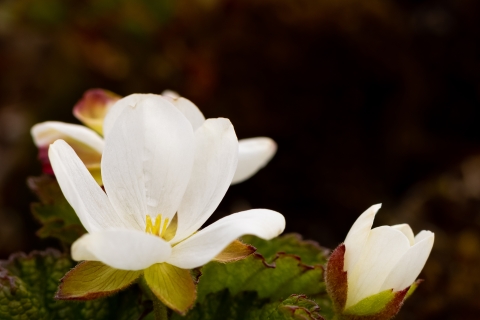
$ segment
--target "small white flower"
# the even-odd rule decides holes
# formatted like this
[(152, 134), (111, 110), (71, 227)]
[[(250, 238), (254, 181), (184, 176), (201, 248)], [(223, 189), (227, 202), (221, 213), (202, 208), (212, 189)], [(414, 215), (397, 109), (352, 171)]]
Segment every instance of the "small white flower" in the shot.
[(189, 114), (159, 95), (135, 94), (119, 100), (108, 113), (103, 126), (105, 141), (101, 163), (101, 173), (105, 191), (101, 189), (73, 149), (64, 140), (57, 140), (49, 149), (50, 162), (64, 195), (74, 209), (88, 233), (76, 241), (72, 247), (72, 255), (75, 260), (93, 260), (100, 261), (114, 268), (126, 270), (143, 270), (156, 263), (166, 263), (185, 269), (198, 267), (210, 261), (235, 239), (248, 233), (266, 239), (270, 239), (280, 234), (285, 226), (284, 216), (276, 212), (264, 209), (254, 209), (230, 215), (198, 231), (215, 210), (225, 194), (235, 174), (238, 157), (238, 143), (233, 127), (228, 119), (211, 119), (195, 124)]
[(415, 236), (409, 225), (405, 224), (390, 226), (382, 226), (371, 229), (374, 218), (381, 205), (373, 205), (361, 215), (352, 226), (345, 240), (344, 270), (347, 274), (348, 291), (345, 310), (354, 305), (363, 299), (386, 290), (400, 291), (412, 285), (425, 265), (434, 243), (434, 236), (432, 232), (423, 230)]

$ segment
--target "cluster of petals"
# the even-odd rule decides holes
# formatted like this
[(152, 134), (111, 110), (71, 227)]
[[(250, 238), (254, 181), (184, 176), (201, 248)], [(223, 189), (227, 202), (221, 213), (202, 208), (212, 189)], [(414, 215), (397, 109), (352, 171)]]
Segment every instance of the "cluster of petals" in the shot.
[[(74, 116), (87, 126), (54, 121), (50, 121), (39, 123), (33, 126), (31, 132), (34, 141), (39, 150), (39, 157), (45, 173), (52, 173), (48, 152), (49, 145), (58, 139), (63, 139), (72, 147), (100, 185), (103, 185), (100, 169), (100, 163), (105, 143), (102, 135), (105, 135), (105, 116), (112, 107), (121, 97), (109, 91), (100, 89), (92, 89), (85, 92), (83, 97), (75, 106), (73, 110)], [(276, 153), (277, 145), (271, 138), (265, 137), (254, 137), (256, 138), (240, 139), (238, 147), (238, 165), (234, 176), (232, 180), (232, 184), (240, 183), (252, 176), (268, 163)], [(207, 120), (195, 104), (172, 91), (167, 90), (161, 94), (189, 118), (195, 131)]]
[(345, 308), (348, 308), (368, 297), (386, 290), (401, 291), (412, 285), (425, 265), (434, 243), (434, 233), (424, 230), (415, 235), (408, 224), (404, 224), (372, 228), (375, 215), (382, 205), (378, 204), (370, 207), (358, 218), (351, 228), (345, 240), (344, 270), (347, 274), (348, 291)]
[[(266, 209), (254, 209), (229, 215), (199, 230), (217, 207), (227, 191), (237, 170), (239, 146), (233, 127), (228, 119), (221, 118), (204, 120), (199, 113), (188, 107), (183, 109), (164, 96), (149, 94), (134, 94), (117, 101), (110, 109), (103, 124), (104, 143), (101, 161), (101, 173), (104, 189), (100, 187), (76, 153), (64, 140), (58, 140), (49, 147), (49, 157), (54, 173), (67, 200), (72, 206), (88, 233), (79, 238), (72, 246), (72, 257), (76, 260), (89, 260), (100, 261), (116, 269), (129, 270), (141, 270), (157, 263), (166, 263), (185, 269), (198, 267), (210, 261), (234, 240), (243, 235), (251, 234), (268, 240), (280, 234), (286, 223), (282, 214)], [(152, 232), (152, 221), (161, 222), (156, 224), (157, 232)]]

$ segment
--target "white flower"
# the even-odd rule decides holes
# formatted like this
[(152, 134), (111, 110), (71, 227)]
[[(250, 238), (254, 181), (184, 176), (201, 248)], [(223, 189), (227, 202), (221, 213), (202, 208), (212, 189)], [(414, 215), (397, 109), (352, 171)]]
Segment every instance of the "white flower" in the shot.
[(77, 240), (72, 247), (72, 257), (76, 260), (98, 260), (116, 269), (131, 270), (141, 270), (157, 263), (166, 263), (185, 269), (198, 267), (210, 261), (235, 239), (248, 233), (268, 240), (278, 235), (284, 230), (285, 220), (280, 213), (264, 209), (254, 209), (230, 215), (198, 231), (220, 203), (230, 184), (237, 168), (238, 143), (233, 127), (228, 119), (211, 119), (195, 124), (192, 117), (160, 95), (134, 94), (120, 100), (112, 107), (105, 120), (103, 129), (105, 141), (101, 163), (101, 171), (105, 192), (99, 186), (75, 152), (65, 141), (58, 140), (49, 147), (49, 158), (56, 177), (65, 196), (74, 209), (88, 233)]
[[(100, 160), (104, 144), (103, 139), (98, 133), (105, 135), (105, 127), (104, 118), (111, 107), (120, 97), (108, 91), (100, 89), (93, 89), (87, 91), (74, 108), (74, 116), (91, 128), (80, 125), (51, 121), (39, 123), (33, 126), (31, 132), (34, 141), (39, 150), (39, 157), (43, 164), (45, 173), (52, 173), (47, 155), (49, 145), (59, 138), (68, 142), (73, 148), (100, 185), (102, 185), (100, 170)], [(239, 183), (248, 179), (266, 165), (272, 158), (276, 152), (277, 147), (275, 142), (266, 136), (239, 140), (238, 148), (238, 165), (231, 184)], [(171, 91), (166, 91), (161, 94), (178, 108), (188, 119), (195, 131), (205, 122), (205, 118), (199, 109), (190, 101)]]
[(434, 244), (434, 236), (432, 232), (423, 230), (415, 236), (408, 224), (389, 226), (382, 226), (371, 229), (374, 218), (381, 205), (373, 205), (361, 215), (352, 226), (345, 240), (344, 270), (347, 274), (348, 291), (345, 310), (354, 305), (363, 299), (386, 290), (400, 291), (412, 285), (423, 268)]

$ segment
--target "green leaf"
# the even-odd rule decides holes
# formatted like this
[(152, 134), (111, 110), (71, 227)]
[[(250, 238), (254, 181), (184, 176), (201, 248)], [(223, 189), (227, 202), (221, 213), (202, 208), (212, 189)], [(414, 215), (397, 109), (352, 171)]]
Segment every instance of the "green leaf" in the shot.
[(323, 270), (321, 266), (310, 266), (304, 265), (298, 257), (291, 255), (283, 254), (279, 254), (276, 260), (271, 264), (267, 264), (261, 255), (255, 254), (245, 259), (237, 262), (226, 264), (216, 262), (212, 262), (202, 268), (203, 275), (200, 279), (198, 300), (202, 302), (206, 294), (219, 291), (226, 288), (234, 295), (243, 291), (257, 291), (259, 298), (284, 299), (294, 293), (303, 293), (309, 295), (321, 293), (326, 289), (323, 280)]
[(59, 239), (64, 246), (69, 246), (77, 239), (86, 232), (76, 214), (65, 198), (57, 182), (54, 178), (47, 175), (37, 177), (30, 177), (27, 181), (28, 185), (33, 192), (38, 196), (40, 203), (35, 203), (31, 204), (31, 210), (34, 217), (44, 226), (36, 232), (40, 238), (45, 238), (50, 237)]
[(86, 319), (119, 319), (123, 320), (138, 319), (146, 308), (142, 303), (142, 296), (137, 287), (133, 287), (109, 298), (83, 302), (55, 301), (54, 296), (60, 278), (76, 264), (66, 255), (56, 250), (49, 249), (43, 252), (35, 251), (28, 255), (22, 254), (12, 255), (8, 261), (0, 261), (0, 319), (10, 320), (61, 319), (81, 320)]
[[(244, 242), (259, 247), (258, 252), (240, 261), (225, 264), (217, 262), (211, 262), (203, 267), (198, 290), (198, 301), (203, 302), (207, 294), (228, 289), (233, 296), (244, 291), (255, 291), (260, 299), (266, 298), (273, 299), (285, 299), (292, 294), (299, 293), (310, 295), (325, 294), (325, 285), (323, 279), (323, 268), (321, 264), (326, 261), (325, 250), (315, 243), (304, 241), (297, 235), (290, 234), (268, 241), (260, 240), (254, 237), (243, 238)], [(310, 265), (304, 264), (303, 259), (316, 264)], [(270, 263), (261, 255), (265, 253)]]
[(294, 233), (290, 233), (281, 236), (269, 241), (253, 236), (247, 236), (241, 237), (244, 243), (252, 245), (257, 249), (257, 253), (260, 253), (269, 263), (273, 260), (279, 252), (296, 255), (302, 259), (302, 263), (310, 265), (323, 265), (326, 263), (330, 250), (320, 246), (317, 242), (308, 240), (303, 240), (300, 234)]
[(278, 308), (282, 313), (290, 318), (299, 319), (323, 319), (319, 313), (319, 307), (314, 301), (307, 299), (305, 295), (291, 295), (288, 299), (284, 300), (278, 307)]
[(85, 261), (80, 263), (63, 277), (55, 298), (63, 300), (90, 300), (111, 295), (129, 286), (138, 278), (142, 275), (143, 271), (130, 271), (114, 269), (98, 261)]
[[(314, 242), (302, 240), (300, 236), (295, 234), (288, 234), (269, 241), (265, 241), (252, 236), (243, 237), (242, 241), (257, 247), (258, 251), (242, 260), (225, 264), (213, 261), (203, 267), (198, 287), (198, 297), (197, 302), (193, 309), (187, 314), (186, 319), (289, 319), (321, 319), (318, 304), (322, 305), (322, 310), (331, 315), (331, 303), (326, 294), (323, 278), (323, 265), (326, 261), (327, 251)], [(299, 293), (314, 297), (315, 301), (307, 299), (305, 295), (298, 295)], [(173, 315), (171, 319), (182, 319), (176, 315)]]
[(189, 320), (201, 320), (205, 319), (214, 320), (241, 320), (245, 319), (254, 320), (291, 320), (295, 319), (310, 320), (316, 320), (323, 319), (318, 312), (318, 307), (314, 301), (308, 299), (303, 295), (294, 295), (281, 302), (277, 301), (269, 303), (267, 299), (259, 299), (255, 292), (243, 292), (233, 296), (226, 290), (215, 293), (209, 294), (205, 301), (201, 306), (197, 306), (184, 317), (174, 313), (171, 317), (172, 320), (178, 320), (182, 319)]

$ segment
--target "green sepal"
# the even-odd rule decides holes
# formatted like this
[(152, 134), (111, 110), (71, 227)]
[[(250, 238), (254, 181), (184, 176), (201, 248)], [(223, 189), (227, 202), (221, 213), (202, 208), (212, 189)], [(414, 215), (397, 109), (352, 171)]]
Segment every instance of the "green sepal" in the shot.
[(86, 232), (75, 212), (65, 198), (56, 180), (52, 176), (45, 175), (38, 177), (32, 177), (28, 178), (27, 183), (30, 189), (36, 194), (40, 201), (36, 203), (32, 203), (30, 208), (33, 215), (43, 226), (37, 231), (37, 235), (41, 238), (46, 238), (50, 237), (58, 239), (64, 246), (69, 246), (77, 239)]
[(84, 261), (79, 263), (76, 267), (69, 271), (62, 279), (55, 298), (61, 300), (91, 300), (112, 295), (117, 292), (126, 288), (132, 284), (142, 275), (143, 271), (130, 271), (114, 269), (98, 261)]
[(416, 290), (418, 287), (423, 281), (422, 279), (418, 279), (411, 285), (407, 292), (405, 296), (405, 300), (409, 298)]
[(355, 305), (349, 308), (342, 314), (337, 314), (337, 319), (346, 320), (387, 320), (393, 318), (398, 313), (402, 306), (406, 295), (409, 290), (409, 286), (403, 290), (399, 291), (387, 290), (377, 294), (373, 295), (362, 300)]
[(340, 244), (331, 254), (327, 263), (325, 273), (325, 277), (326, 289), (331, 299), (334, 308), (336, 313), (339, 314), (343, 312), (346, 303), (348, 290), (347, 272), (344, 271), (344, 257), (346, 248), (344, 244)]
[(84, 302), (56, 301), (54, 296), (60, 278), (76, 264), (67, 255), (55, 250), (49, 249), (42, 252), (35, 251), (27, 255), (22, 253), (13, 254), (7, 261), (0, 261), (0, 319), (7, 320), (54, 319), (62, 320), (66, 319), (75, 320), (105, 320), (109, 319), (128, 320), (139, 319), (148, 309), (142, 302), (141, 292), (134, 286), (111, 297)]
[(378, 293), (363, 299), (354, 305), (344, 310), (344, 315), (370, 315), (378, 313), (382, 311), (386, 306), (390, 302), (395, 298), (395, 293), (390, 289)]
[(151, 292), (164, 304), (175, 311), (181, 314), (185, 314), (187, 310), (191, 308), (194, 303), (197, 296), (197, 289), (196, 282), (191, 273), (190, 270), (182, 269), (166, 263), (157, 263), (144, 270), (144, 279)]

